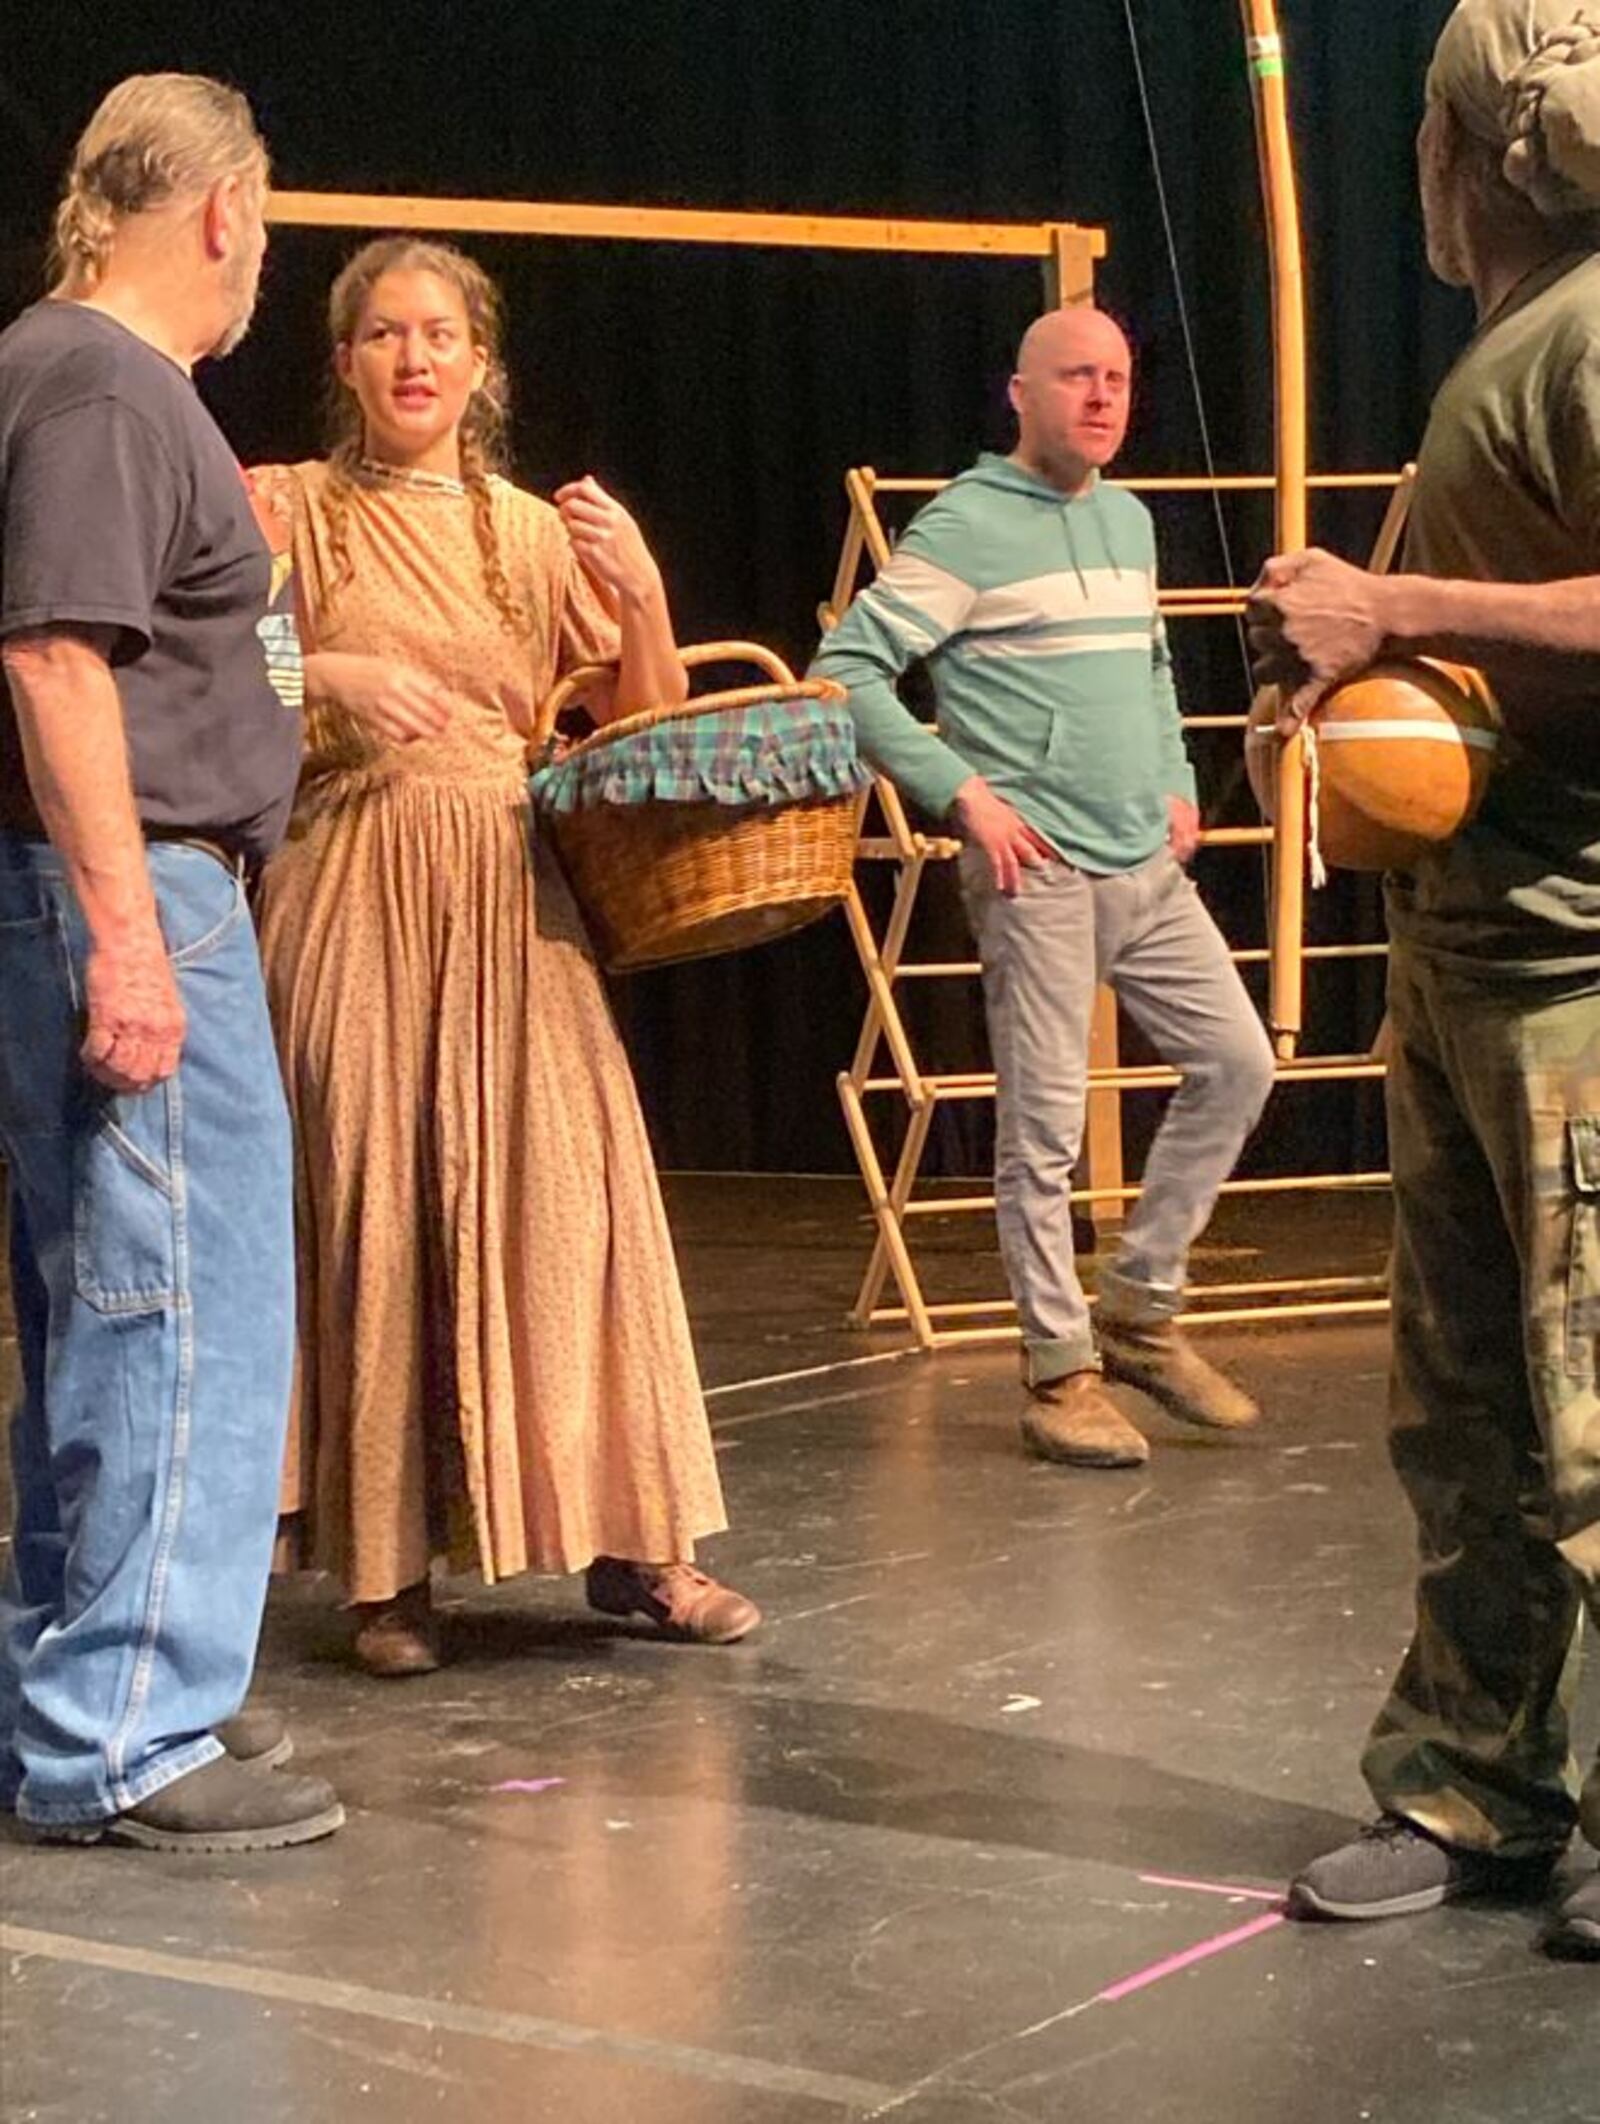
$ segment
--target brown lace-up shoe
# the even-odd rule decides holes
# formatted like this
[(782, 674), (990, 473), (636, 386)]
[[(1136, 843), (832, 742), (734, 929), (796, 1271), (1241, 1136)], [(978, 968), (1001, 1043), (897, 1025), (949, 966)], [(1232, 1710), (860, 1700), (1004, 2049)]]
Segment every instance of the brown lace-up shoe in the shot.
[(427, 1579), (404, 1588), (389, 1601), (357, 1604), (356, 1613), (360, 1619), (353, 1647), (356, 1660), (367, 1673), (379, 1678), (403, 1678), (435, 1671), (441, 1663), (440, 1637)]
[(1112, 1468), (1141, 1466), (1150, 1458), (1148, 1441), (1104, 1392), (1099, 1371), (1088, 1368), (1028, 1388), (1020, 1425), (1027, 1450), (1046, 1460), (1085, 1467)]
[(1138, 1388), (1177, 1418), (1194, 1425), (1221, 1430), (1241, 1430), (1257, 1424), (1261, 1414), (1258, 1404), (1229, 1376), (1202, 1357), (1171, 1319), (1136, 1320), (1113, 1313), (1096, 1317), (1096, 1338), (1107, 1377)]
[(585, 1576), (586, 1598), (591, 1609), (621, 1619), (639, 1613), (655, 1623), (663, 1634), (680, 1640), (711, 1644), (727, 1644), (747, 1636), (762, 1620), (756, 1603), (685, 1562), (649, 1564), (602, 1556), (590, 1563)]

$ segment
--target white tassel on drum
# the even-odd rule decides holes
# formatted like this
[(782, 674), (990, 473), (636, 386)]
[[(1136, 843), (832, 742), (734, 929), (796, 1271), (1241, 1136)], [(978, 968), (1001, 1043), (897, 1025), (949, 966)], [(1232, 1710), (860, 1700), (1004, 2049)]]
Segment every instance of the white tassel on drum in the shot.
[(1320, 815), (1321, 769), (1319, 741), (1313, 725), (1308, 720), (1301, 728), (1307, 782), (1306, 811), (1307, 852), (1310, 880), (1313, 889), (1322, 889), (1328, 883), (1328, 873), (1320, 845)]
[[(1274, 823), (1277, 763), (1283, 742), (1277, 731), (1275, 705), (1267, 706), (1268, 720), (1250, 722), (1245, 734), (1247, 769), (1253, 793), (1267, 823)], [(1308, 722), (1301, 730), (1307, 788), (1306, 813), (1308, 870), (1313, 889), (1321, 889), (1328, 882), (1328, 870), (1320, 846), (1319, 815), (1321, 773), (1315, 732)], [(1268, 697), (1259, 695), (1254, 713), (1260, 713)]]

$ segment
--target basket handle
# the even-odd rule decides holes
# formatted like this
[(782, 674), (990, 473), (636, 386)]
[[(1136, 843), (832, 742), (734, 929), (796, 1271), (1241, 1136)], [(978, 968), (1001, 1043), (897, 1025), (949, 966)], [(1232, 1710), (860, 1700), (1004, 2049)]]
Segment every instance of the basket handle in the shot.
[(686, 667), (691, 668), (721, 662), (749, 662), (766, 671), (771, 679), (783, 687), (792, 686), (795, 682), (794, 674), (781, 657), (760, 643), (743, 640), (726, 640), (694, 645), (684, 648), (680, 653)]
[[(794, 674), (781, 657), (758, 642), (739, 640), (725, 640), (687, 646), (679, 651), (683, 664), (689, 668), (721, 662), (749, 662), (764, 670), (775, 684), (783, 689), (795, 685)], [(614, 665), (586, 665), (574, 668), (559, 681), (544, 702), (539, 721), (548, 727), (565, 707), (598, 681), (609, 681), (615, 677)], [(677, 710), (640, 710), (645, 715)], [(603, 727), (614, 729), (620, 726), (615, 722)], [(631, 726), (638, 718), (625, 718)]]

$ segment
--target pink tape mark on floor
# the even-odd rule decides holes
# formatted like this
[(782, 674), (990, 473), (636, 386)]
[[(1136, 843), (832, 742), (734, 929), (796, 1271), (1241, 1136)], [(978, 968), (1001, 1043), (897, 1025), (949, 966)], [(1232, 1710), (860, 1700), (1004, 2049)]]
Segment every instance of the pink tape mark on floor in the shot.
[(497, 1793), (537, 1794), (566, 1784), (566, 1779), (559, 1777), (525, 1780), (510, 1780), (497, 1784), (490, 1789)]
[(1142, 1874), (1137, 1876), (1142, 1884), (1184, 1890), (1228, 1898), (1257, 1901), (1278, 1905), (1283, 1903), (1282, 1891), (1270, 1891), (1177, 1877)]
[(1204, 1960), (1254, 1939), (1285, 1923), (1282, 1911), (1274, 1911), (1162, 1960), (1102, 1990), (1096, 1997), (1100, 2003), (1114, 2003)]

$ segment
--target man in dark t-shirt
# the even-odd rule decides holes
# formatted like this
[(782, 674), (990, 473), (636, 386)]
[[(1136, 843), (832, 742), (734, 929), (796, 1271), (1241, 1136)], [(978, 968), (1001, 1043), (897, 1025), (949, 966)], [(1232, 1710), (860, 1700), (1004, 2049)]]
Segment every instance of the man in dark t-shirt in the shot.
[(278, 1771), (288, 1739), (265, 1713), (243, 1713), (264, 1600), (293, 1355), (290, 1135), (242, 880), (282, 834), (298, 765), (299, 731), (268, 554), (237, 466), (190, 381), (193, 362), (234, 345), (250, 317), (264, 244), (265, 155), (242, 97), (196, 76), (137, 76), (110, 92), (79, 142), (56, 227), (63, 276), (53, 295), (0, 334), (0, 1143), (6, 1169), (23, 1393), (13, 1428), (14, 1540), (0, 1599), (0, 1799), (40, 1836), (181, 1850), (259, 1850), (325, 1836), (343, 1817), (327, 1785)]
[[(1402, 574), (1380, 579), (1316, 551), (1269, 562), (1253, 616), (1261, 675), (1291, 686), (1290, 716), (1381, 652), (1434, 654), (1484, 666), (1505, 716), (1504, 757), (1476, 819), (1449, 845), (1386, 884), (1390, 932), (1388, 1112), (1396, 1207), (1391, 1451), (1419, 1523), (1421, 1563), (1414, 1639), (1370, 1737), (1362, 1768), (1382, 1814), (1356, 1841), (1311, 1863), (1290, 1890), (1295, 1915), (1342, 1918), (1395, 1916), (1484, 1891), (1540, 1891), (1575, 1828), (1600, 1847), (1600, 1762), (1574, 1792), (1563, 1681), (1581, 1611), (1600, 1626), (1600, 33), (1569, 0), (1464, 0), (1447, 22), (1434, 58), (1419, 149), (1430, 260), (1443, 278), (1473, 288), (1479, 329), (1438, 393), (1421, 453)], [(1544, 1943), (1561, 1956), (1600, 1959), (1600, 1874), (1591, 1866), (1566, 1893)]]
[[(0, 622), (8, 635), (75, 622), (105, 631), (122, 712), (135, 808), (141, 823), (157, 832), (201, 835), (255, 865), (277, 844), (286, 822), (300, 756), (301, 718), (270, 681), (262, 632), (271, 601), (271, 561), (238, 465), (184, 370), (110, 314), (80, 302), (46, 300), (27, 312), (0, 338), (0, 475), (5, 483), (7, 537), (0, 551)], [(0, 829), (42, 838), (45, 830), (29, 786), (16, 714), (9, 700), (0, 704)]]

